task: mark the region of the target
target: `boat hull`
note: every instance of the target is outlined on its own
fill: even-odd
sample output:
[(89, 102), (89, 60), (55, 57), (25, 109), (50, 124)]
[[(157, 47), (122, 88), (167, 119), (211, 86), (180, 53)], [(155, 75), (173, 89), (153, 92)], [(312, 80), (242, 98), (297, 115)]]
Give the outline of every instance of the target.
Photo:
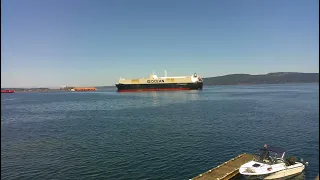
[(118, 92), (130, 92), (149, 91), (172, 91), (191, 90), (202, 90), (203, 86), (203, 82), (198, 82), (194, 83), (170, 83), (152, 84), (116, 84), (116, 86), (118, 90)]
[(284, 176), (275, 177), (271, 178), (271, 176), (244, 176), (243, 175), (244, 179), (249, 180), (271, 180), (269, 179), (276, 180), (284, 180), (292, 178), (296, 176), (297, 176), (303, 172), (301, 172), (300, 173)]
[(302, 172), (305, 168), (305, 166), (301, 164), (302, 165), (297, 166), (290, 168), (292, 167), (289, 167), (285, 170), (284, 170), (277, 172), (276, 172), (265, 177), (264, 179), (268, 180), (283, 179), (287, 179), (297, 175), (301, 173), (302, 173)]
[(256, 179), (273, 180), (282, 180), (291, 178), (298, 175), (302, 173), (305, 168), (304, 164), (298, 163), (290, 167), (289, 165), (287, 168), (288, 169), (281, 170), (270, 174), (260, 175), (243, 175), (244, 178), (250, 180)]

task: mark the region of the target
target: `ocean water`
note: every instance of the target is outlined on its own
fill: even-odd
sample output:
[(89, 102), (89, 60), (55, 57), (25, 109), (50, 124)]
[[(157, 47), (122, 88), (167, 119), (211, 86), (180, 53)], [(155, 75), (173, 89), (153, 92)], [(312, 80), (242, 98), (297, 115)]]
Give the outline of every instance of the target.
[(289, 155), (301, 157), (310, 163), (305, 172), (295, 179), (313, 179), (318, 175), (319, 161), (319, 84), (287, 84), (283, 85), (223, 86), (207, 86), (201, 91), (119, 93), (112, 91), (44, 93), (25, 93), (1, 94), (1, 180), (20, 179), (42, 180), (47, 179), (74, 179), (78, 180), (99, 179), (175, 179), (180, 180), (192, 178), (242, 153), (257, 153), (257, 149), (266, 144), (283, 147), (287, 150)]

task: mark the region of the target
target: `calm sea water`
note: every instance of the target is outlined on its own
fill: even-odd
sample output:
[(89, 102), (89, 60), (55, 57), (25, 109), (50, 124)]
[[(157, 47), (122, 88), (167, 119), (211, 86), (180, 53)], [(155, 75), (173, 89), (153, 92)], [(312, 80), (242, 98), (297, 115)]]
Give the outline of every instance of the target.
[(304, 174), (298, 178), (303, 179), (314, 179), (318, 173), (319, 160), (319, 84), (288, 84), (286, 85), (222, 86), (207, 87), (202, 91), (161, 92), (135, 93), (117, 93), (113, 91), (88, 92), (40, 93), (25, 93), (1, 94), (1, 179), (5, 180), (12, 179), (78, 179), (174, 179), (181, 180), (191, 178), (216, 166), (242, 153), (257, 153), (257, 149), (266, 144), (280, 146), (288, 150), (288, 154), (304, 158), (309, 164)]

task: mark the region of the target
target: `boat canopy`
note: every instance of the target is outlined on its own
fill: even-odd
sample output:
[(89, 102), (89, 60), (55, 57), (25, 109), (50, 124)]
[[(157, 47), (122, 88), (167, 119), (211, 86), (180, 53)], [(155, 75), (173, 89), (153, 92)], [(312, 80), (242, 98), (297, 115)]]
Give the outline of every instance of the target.
[(269, 147), (261, 148), (260, 150), (261, 152), (259, 156), (259, 158), (262, 162), (265, 158), (268, 158), (272, 153), (274, 157), (280, 158), (284, 158), (285, 152), (286, 151), (282, 148), (278, 147), (267, 146)]
[(261, 150), (265, 150), (273, 152), (280, 154), (282, 154), (286, 152), (286, 150), (282, 148), (278, 147), (267, 146), (269, 147), (260, 149)]

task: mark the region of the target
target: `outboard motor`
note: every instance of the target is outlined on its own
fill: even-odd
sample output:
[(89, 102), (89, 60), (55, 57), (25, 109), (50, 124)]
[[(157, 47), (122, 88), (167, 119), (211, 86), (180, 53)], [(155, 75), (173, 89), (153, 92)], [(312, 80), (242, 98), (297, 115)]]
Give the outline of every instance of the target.
[(308, 162), (301, 158), (300, 157), (300, 162), (306, 166), (308, 166)]

